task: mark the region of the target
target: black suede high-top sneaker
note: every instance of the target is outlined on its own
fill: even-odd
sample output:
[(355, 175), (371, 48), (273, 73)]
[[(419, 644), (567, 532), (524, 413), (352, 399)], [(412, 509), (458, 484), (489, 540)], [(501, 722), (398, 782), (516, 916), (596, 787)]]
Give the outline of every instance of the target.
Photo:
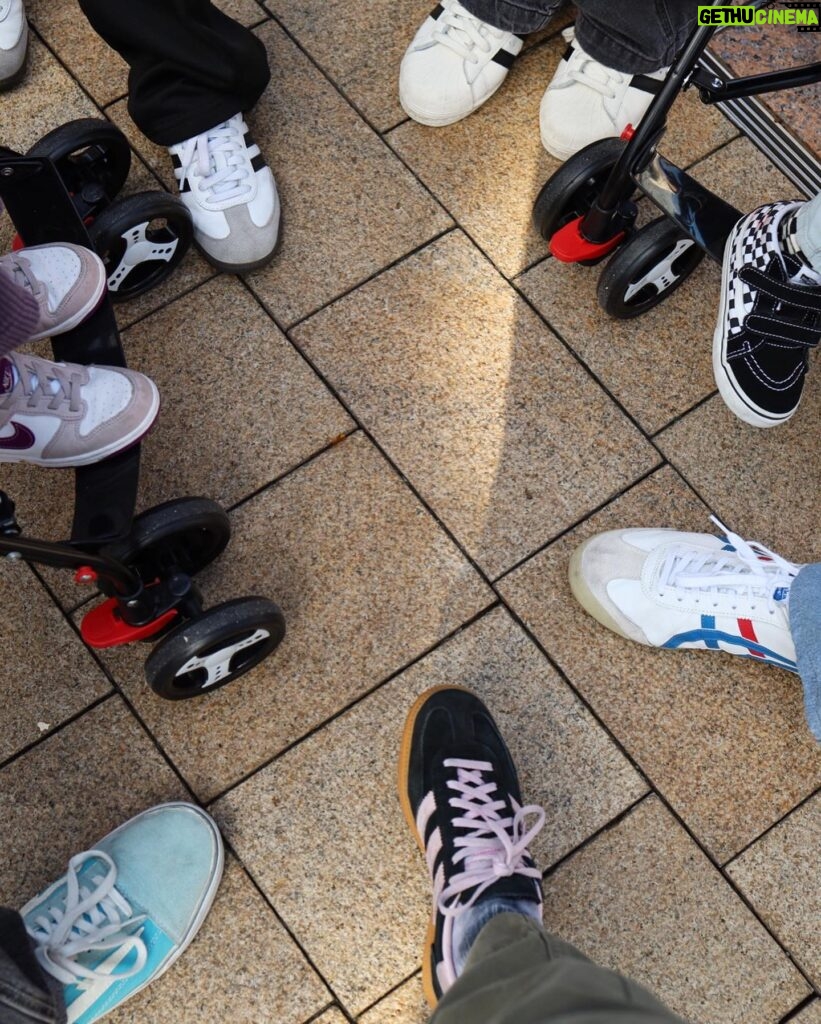
[[(541, 875), (526, 847), (544, 824), (544, 812), (539, 806), (523, 806), (515, 766), (497, 726), (485, 705), (471, 692), (455, 686), (441, 686), (425, 692), (411, 709), (404, 729), (399, 766), (399, 792), (403, 811), (426, 859), (433, 886), (433, 908), (423, 961), (423, 987), (432, 1006), (456, 980), (465, 951), (478, 929), (490, 916), (503, 911), (523, 913), (541, 920)], [(526, 821), (530, 816), (537, 820), (528, 828)]]

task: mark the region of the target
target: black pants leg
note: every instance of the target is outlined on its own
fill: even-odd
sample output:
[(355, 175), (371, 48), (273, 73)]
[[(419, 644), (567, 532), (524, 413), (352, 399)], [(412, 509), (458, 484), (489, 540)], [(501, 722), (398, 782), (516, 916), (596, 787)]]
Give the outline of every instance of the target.
[[(670, 63), (696, 25), (698, 0), (576, 0), (577, 9), (576, 34), (582, 48), (599, 62), (618, 71), (634, 74), (652, 72)], [(562, 6), (563, 0), (461, 0), (463, 6), (475, 16), (501, 29), (524, 35), (545, 27), (555, 12)]]
[(222, 13), (207, 0), (80, 0), (80, 5), (96, 32), (130, 64), (128, 109), (137, 127), (158, 145), (169, 146), (197, 135), (239, 112), (247, 111), (257, 102), (270, 77), (264, 44), (250, 31)]
[(0, 1020), (5, 1024), (65, 1024), (66, 1014), (59, 986), (45, 975), (34, 956), (31, 943), (20, 916), (16, 911), (0, 908)]

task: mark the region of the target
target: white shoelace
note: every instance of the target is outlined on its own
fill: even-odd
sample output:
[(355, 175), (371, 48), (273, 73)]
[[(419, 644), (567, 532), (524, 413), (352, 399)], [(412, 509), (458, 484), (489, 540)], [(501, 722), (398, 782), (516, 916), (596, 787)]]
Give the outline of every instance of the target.
[(463, 59), (475, 64), (480, 64), (482, 54), (494, 53), (498, 46), (493, 43), (501, 43), (506, 33), (502, 30), (498, 30), (471, 15), (461, 7), (446, 7), (438, 18), (434, 38), (439, 43), (450, 49)]
[(178, 149), (182, 175), (180, 185), (187, 179), (201, 192), (211, 193), (210, 198), (219, 202), (243, 197), (251, 192), (254, 172), (245, 144), (241, 116), (236, 116), (183, 143)]
[[(455, 839), (456, 852), (453, 857), (454, 866), (463, 863), (463, 871), (452, 876), (439, 897), (439, 910), (446, 915), (452, 915), (472, 906), (482, 892), (499, 879), (516, 874), (539, 880), (542, 875), (537, 868), (527, 866), (524, 859), (529, 844), (542, 828), (545, 818), (545, 810), (535, 805), (521, 807), (511, 798), (514, 815), (502, 817), (500, 812), (508, 812), (506, 801), (493, 797), (498, 788), (494, 780), (483, 778), (493, 771), (491, 763), (487, 762), (451, 758), (444, 761), (444, 767), (456, 769), (457, 779), (448, 781), (448, 787), (459, 795), (450, 798), (448, 805), (464, 813), (451, 821), (453, 826), (468, 833)], [(465, 904), (458, 901), (460, 895), (471, 889), (475, 890)], [(530, 828), (526, 828), (526, 817), (536, 815), (537, 820)]]
[[(146, 916), (134, 916), (130, 905), (114, 887), (117, 875), (116, 867), (112, 859), (103, 851), (91, 850), (76, 855), (70, 860), (66, 877), (65, 908), (53, 907), (46, 913), (38, 916), (26, 927), (35, 944), (35, 954), (43, 969), (63, 984), (81, 983), (83, 979), (102, 980), (110, 978), (112, 972), (87, 968), (76, 959), (83, 953), (120, 949), (123, 959), (132, 951), (136, 952), (136, 960), (128, 969), (114, 971), (118, 978), (128, 978), (140, 972), (146, 964), (148, 955), (146, 945), (133, 930)], [(93, 858), (103, 860), (108, 869), (104, 877), (93, 877), (93, 890), (79, 884), (78, 874), (84, 863)]]
[(734, 551), (695, 552), (686, 546), (671, 548), (660, 568), (658, 579), (658, 586), (702, 591), (707, 597), (711, 594), (736, 594), (751, 601), (764, 600), (771, 615), (775, 614), (776, 604), (787, 607), (790, 587), (801, 566), (791, 563), (757, 542), (748, 542), (730, 531), (715, 517), (710, 517), (721, 530)]
[(568, 66), (566, 72), (567, 77), (592, 89), (608, 99), (615, 99), (617, 94), (617, 87), (621, 87), (629, 76), (628, 75), (606, 67), (584, 53), (575, 41), (575, 34), (572, 28), (563, 31), (563, 36), (567, 42), (573, 46), (573, 52), (568, 61)]
[(25, 406), (30, 410), (44, 409), (55, 411), (66, 402), (71, 412), (77, 412), (81, 406), (81, 390), (84, 379), (82, 372), (78, 373), (77, 368), (53, 363), (31, 356), (16, 353), (5, 357), (12, 364), (14, 385), (11, 390), (0, 394), (0, 408), (5, 410), (17, 406), (21, 397), (26, 398)]

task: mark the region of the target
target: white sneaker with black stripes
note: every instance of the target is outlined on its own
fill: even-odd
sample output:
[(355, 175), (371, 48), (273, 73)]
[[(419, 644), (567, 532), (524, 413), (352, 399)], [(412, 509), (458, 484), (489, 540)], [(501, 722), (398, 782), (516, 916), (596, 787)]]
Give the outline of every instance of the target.
[(562, 33), (568, 46), (542, 99), (540, 110), (540, 126), (542, 143), (547, 152), (564, 161), (589, 144), (604, 138), (619, 137), (628, 125), (637, 126), (659, 89), (669, 68), (663, 68), (650, 74), (633, 75), (616, 71), (596, 61), (583, 50), (575, 38), (575, 31), (571, 26)]
[(277, 251), (280, 225), (280, 203), (274, 178), (258, 147), (251, 138), (242, 114), (238, 114), (206, 131), (169, 148), (181, 197), (193, 217), (195, 242), (208, 260), (218, 269), (231, 273), (247, 272), (266, 265)]
[(523, 806), (514, 760), (491, 714), (479, 698), (463, 687), (444, 685), (430, 689), (419, 697), (408, 715), (403, 734), (399, 770), (399, 796), (405, 817), (426, 859), (433, 887), (433, 908), (423, 961), (423, 987), (430, 1006), (434, 1006), (460, 974), (472, 943), (489, 919), (499, 913), (518, 913), (542, 921), (541, 874), (527, 848), (544, 824), (545, 814), (541, 806)]
[(803, 204), (798, 202), (779, 202), (760, 207), (738, 221), (727, 241), (723, 265), (721, 303), (713, 344), (713, 369), (721, 397), (734, 414), (750, 425), (765, 428), (785, 423), (797, 410), (803, 391), (810, 350), (821, 341), (821, 276), (781, 241), (782, 227)]
[(472, 15), (456, 0), (441, 0), (421, 26), (405, 54), (400, 67), (399, 94), (403, 109), (417, 122), (430, 126), (442, 126), (457, 122), (473, 112), (494, 94), (503, 82), (523, 44), (522, 38), (512, 33), (498, 29)]

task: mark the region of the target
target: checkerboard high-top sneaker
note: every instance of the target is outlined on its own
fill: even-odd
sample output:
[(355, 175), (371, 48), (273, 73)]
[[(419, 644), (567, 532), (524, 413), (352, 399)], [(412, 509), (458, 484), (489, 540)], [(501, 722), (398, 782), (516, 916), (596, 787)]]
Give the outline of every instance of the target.
[(444, 126), (460, 120), (470, 114), (490, 98), (502, 84), (523, 44), (522, 38), (512, 33), (497, 29), (472, 15), (456, 0), (441, 0), (421, 26), (405, 54), (401, 64), (399, 85), (400, 101), (405, 111), (417, 122), (431, 126)]
[(728, 238), (723, 262), (721, 302), (713, 344), (713, 367), (717, 386), (726, 405), (743, 421), (765, 429), (786, 422), (797, 410), (803, 391), (811, 350), (821, 340), (821, 276), (797, 255), (787, 250), (781, 239), (781, 222), (801, 208), (801, 203), (781, 202), (762, 206), (740, 220)]
[(428, 1001), (434, 1005), (455, 980), (475, 932), (493, 914), (509, 910), (542, 919), (541, 875), (527, 848), (544, 823), (544, 811), (538, 806), (523, 806), (516, 770), (508, 749), (488, 709), (473, 693), (455, 686), (441, 686), (424, 693), (411, 709), (404, 730), (399, 765), (399, 794), (405, 817), (426, 859), (433, 886), (433, 909), (423, 961), (423, 984)]

